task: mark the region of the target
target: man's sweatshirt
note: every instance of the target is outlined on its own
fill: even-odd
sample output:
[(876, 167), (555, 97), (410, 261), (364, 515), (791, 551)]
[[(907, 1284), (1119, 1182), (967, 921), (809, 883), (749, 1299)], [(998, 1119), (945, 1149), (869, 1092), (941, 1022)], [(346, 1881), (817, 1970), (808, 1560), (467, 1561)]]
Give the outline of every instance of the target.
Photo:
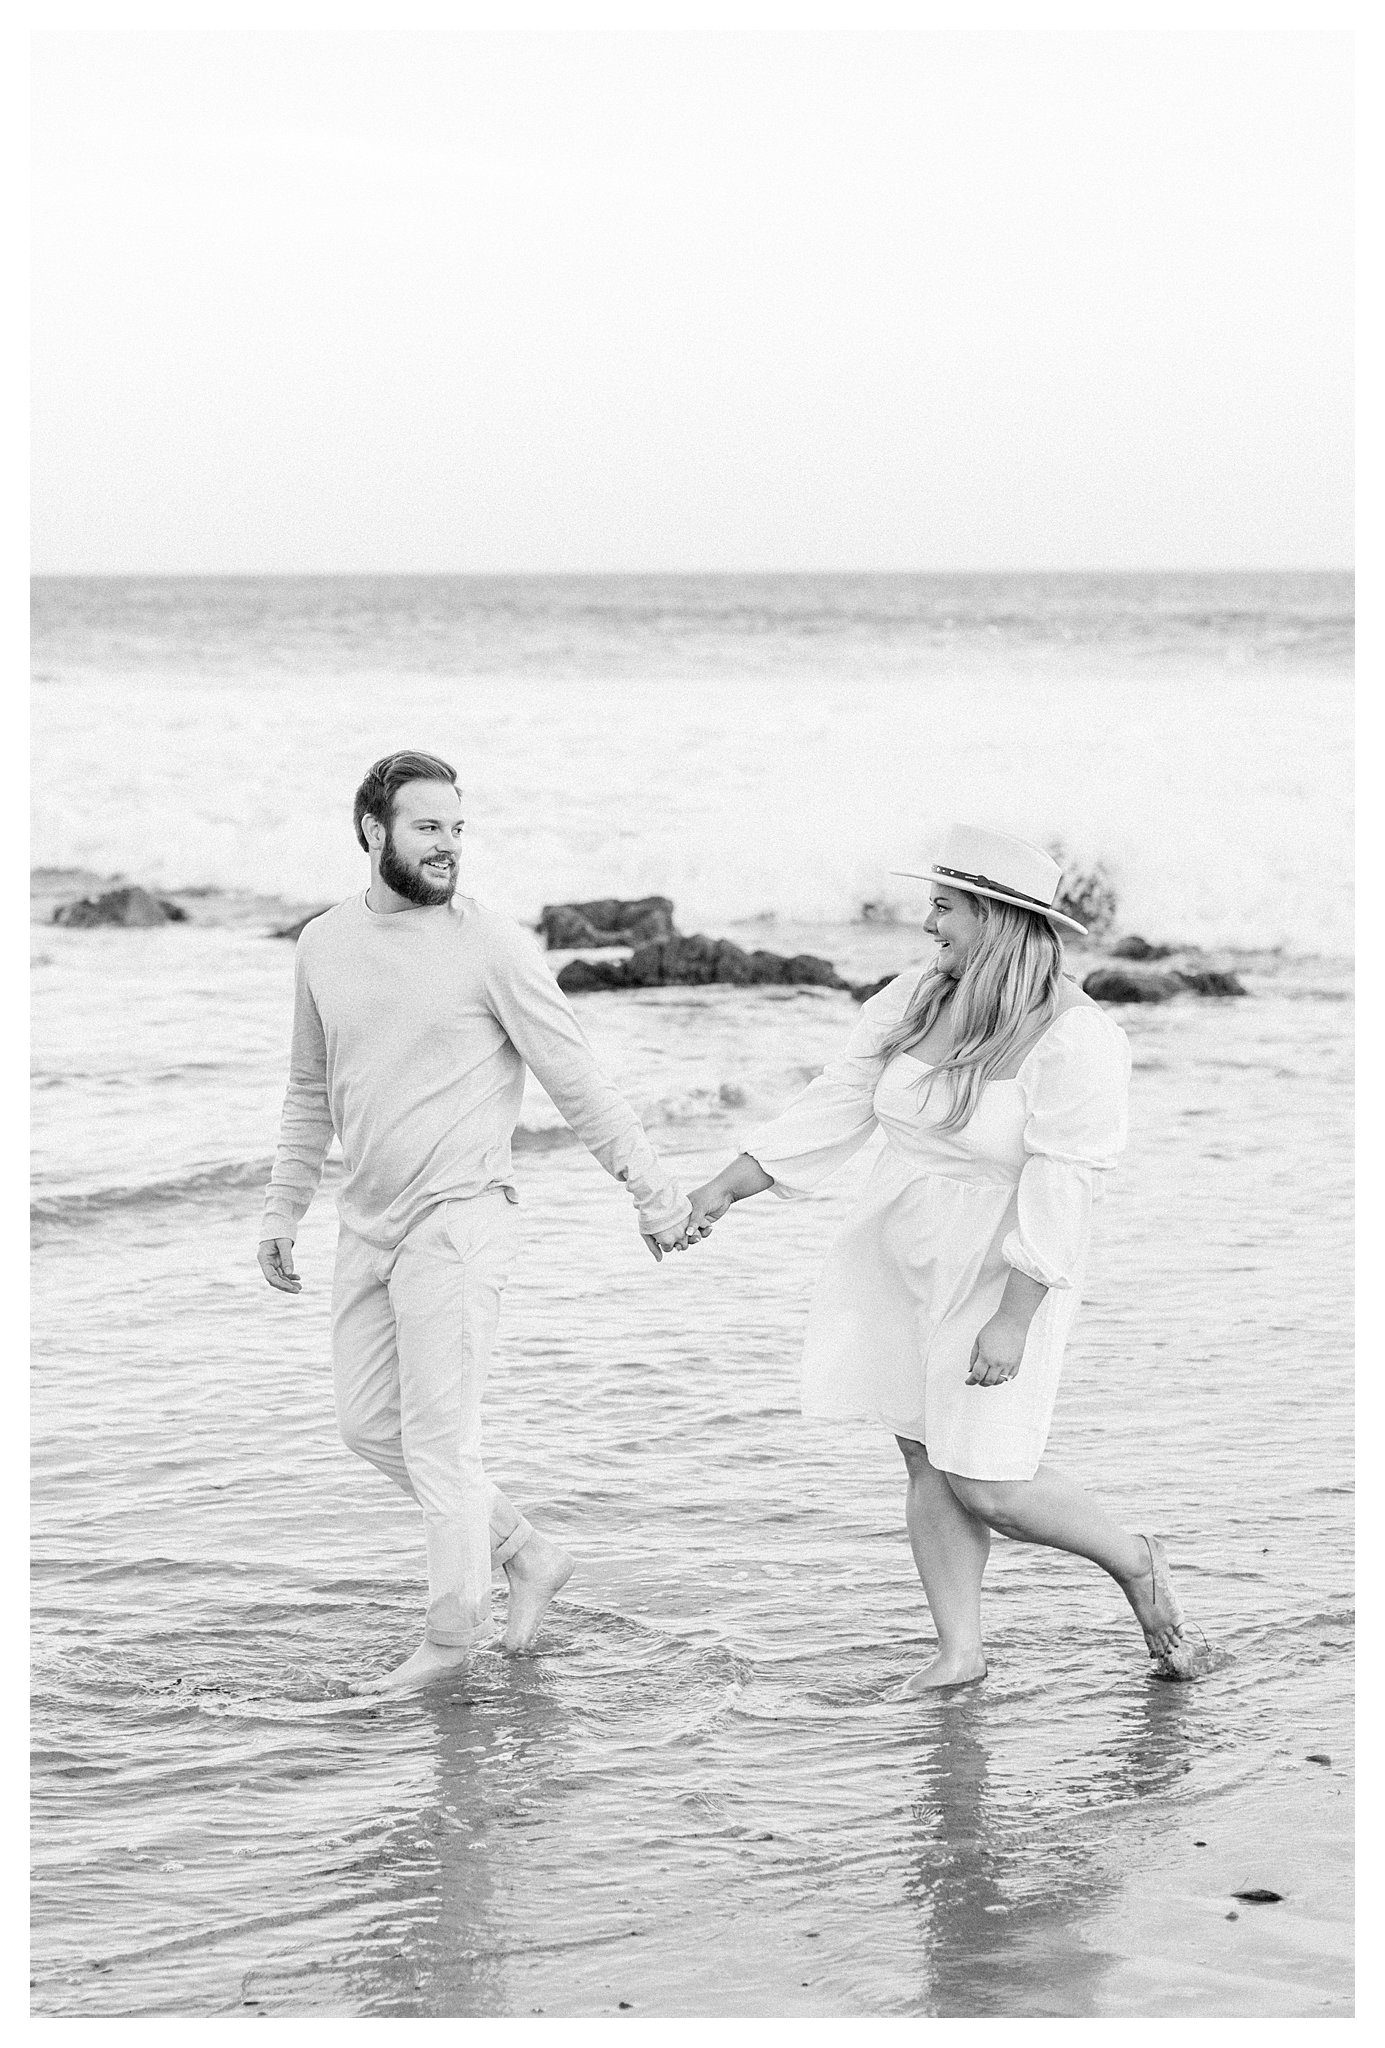
[(338, 1207), (344, 1226), (377, 1247), (392, 1250), (434, 1205), (501, 1187), (514, 1200), (510, 1138), (520, 1113), (527, 1065), (598, 1162), (630, 1189), (643, 1231), (667, 1231), (685, 1221), (689, 1203), (665, 1172), (635, 1114), (600, 1068), (563, 993), (528, 935), (509, 920), (462, 896), (449, 905), (375, 914), (360, 893), (309, 922), (296, 944), (293, 1039), (280, 1137), (266, 1197), (261, 1236), (291, 1238), (317, 1187), (334, 1131), (346, 1166)]

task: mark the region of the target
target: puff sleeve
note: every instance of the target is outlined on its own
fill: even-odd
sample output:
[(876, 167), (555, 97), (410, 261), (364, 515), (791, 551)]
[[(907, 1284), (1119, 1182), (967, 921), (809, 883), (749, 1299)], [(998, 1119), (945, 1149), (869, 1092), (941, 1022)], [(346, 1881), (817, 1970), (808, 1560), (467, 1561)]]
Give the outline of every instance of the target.
[(1026, 1158), (1017, 1189), (1017, 1221), (1001, 1245), (1004, 1261), (1048, 1288), (1070, 1288), (1080, 1272), (1088, 1245), (1092, 1205), (1126, 1143), (1130, 1053), (1126, 1035), (1101, 1012), (1084, 1008), (1070, 1010), (1045, 1036), (1020, 1078), (1025, 1091), (1027, 1113), (1023, 1136)]
[(843, 1051), (776, 1118), (744, 1136), (741, 1145), (773, 1179), (775, 1193), (790, 1198), (808, 1195), (866, 1143), (876, 1127), (874, 1093), (884, 1065), (880, 1043), (904, 1014), (924, 971), (914, 967), (898, 977), (866, 1002)]

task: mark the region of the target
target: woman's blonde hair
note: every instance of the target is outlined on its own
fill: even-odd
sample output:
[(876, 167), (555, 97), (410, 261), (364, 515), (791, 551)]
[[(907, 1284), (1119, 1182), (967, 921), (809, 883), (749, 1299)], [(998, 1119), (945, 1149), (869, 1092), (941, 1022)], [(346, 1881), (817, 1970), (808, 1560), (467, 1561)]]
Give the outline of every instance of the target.
[(952, 1100), (938, 1128), (956, 1130), (968, 1123), (987, 1083), (996, 1076), (1021, 1041), (1055, 1017), (1062, 971), (1061, 941), (1053, 925), (1042, 916), (998, 900), (965, 893), (980, 917), (980, 929), (961, 976), (956, 982), (936, 968), (923, 977), (903, 1017), (886, 1033), (880, 1048), (886, 1060), (920, 1042), (930, 1030), (950, 997), (953, 1045), (947, 1058), (925, 1070), (920, 1101), (926, 1101), (934, 1083), (943, 1075), (950, 1077)]

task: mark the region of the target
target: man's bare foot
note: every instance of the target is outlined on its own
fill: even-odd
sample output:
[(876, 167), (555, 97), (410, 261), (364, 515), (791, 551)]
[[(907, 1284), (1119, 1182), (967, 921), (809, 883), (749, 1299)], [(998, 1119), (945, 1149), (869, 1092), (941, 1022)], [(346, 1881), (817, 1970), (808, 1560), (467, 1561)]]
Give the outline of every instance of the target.
[(986, 1677), (988, 1668), (984, 1653), (978, 1650), (961, 1655), (939, 1652), (932, 1662), (904, 1682), (897, 1697), (911, 1698), (935, 1691), (978, 1683)]
[(1138, 1538), (1148, 1552), (1148, 1561), (1129, 1579), (1119, 1581), (1143, 1631), (1150, 1655), (1163, 1675), (1182, 1678), (1192, 1676), (1196, 1660), (1192, 1645), (1185, 1640), (1185, 1617), (1173, 1582), (1164, 1546), (1157, 1537), (1145, 1535)]
[(503, 1648), (507, 1654), (521, 1654), (530, 1649), (550, 1601), (570, 1577), (575, 1564), (571, 1556), (557, 1544), (534, 1531), (524, 1546), (503, 1563), (509, 1590)]
[(418, 1649), (398, 1667), (381, 1677), (363, 1684), (358, 1691), (370, 1694), (391, 1694), (417, 1689), (462, 1667), (479, 1643), (468, 1646), (447, 1646), (434, 1644), (425, 1639)]

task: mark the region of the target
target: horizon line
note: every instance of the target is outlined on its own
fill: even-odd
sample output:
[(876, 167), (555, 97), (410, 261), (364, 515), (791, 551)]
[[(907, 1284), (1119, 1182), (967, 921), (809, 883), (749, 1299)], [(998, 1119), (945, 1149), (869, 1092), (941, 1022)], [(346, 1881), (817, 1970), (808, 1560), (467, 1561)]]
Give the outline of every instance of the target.
[(264, 580), (323, 581), (367, 577), (398, 580), (561, 580), (705, 578), (778, 578), (867, 577), (890, 578), (993, 576), (1175, 576), (1284, 575), (1355, 576), (1355, 563), (1334, 565), (1234, 564), (1053, 567), (1034, 565), (993, 565), (985, 567), (834, 568), (482, 569), (269, 569), (30, 569), (30, 583), (51, 580)]

